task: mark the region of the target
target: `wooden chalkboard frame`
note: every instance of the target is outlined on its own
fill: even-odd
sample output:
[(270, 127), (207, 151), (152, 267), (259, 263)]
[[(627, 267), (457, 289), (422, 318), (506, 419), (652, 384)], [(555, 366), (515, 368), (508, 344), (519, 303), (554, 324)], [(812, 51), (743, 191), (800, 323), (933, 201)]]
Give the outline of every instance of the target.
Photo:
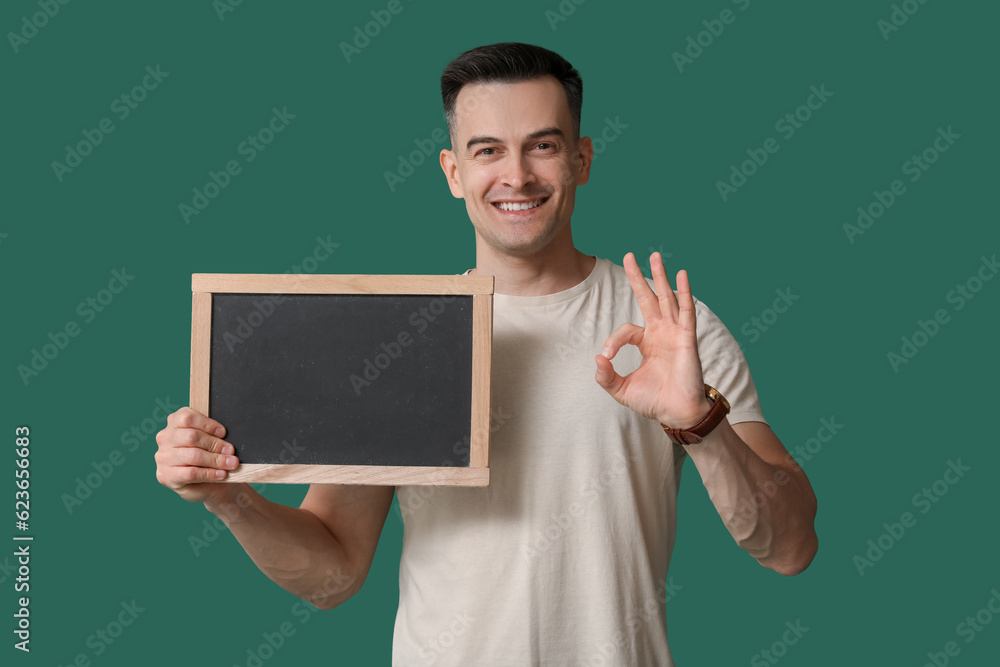
[(212, 339), (212, 294), (231, 293), (256, 294), (392, 295), (467, 295), (473, 298), (472, 382), (469, 466), (398, 466), (286, 464), (241, 464), (222, 482), (330, 483), (372, 485), (422, 485), (487, 486), (489, 482), (490, 393), (494, 277), (487, 276), (249, 274), (192, 274), (192, 318), (190, 404), (192, 408), (210, 416), (210, 378)]

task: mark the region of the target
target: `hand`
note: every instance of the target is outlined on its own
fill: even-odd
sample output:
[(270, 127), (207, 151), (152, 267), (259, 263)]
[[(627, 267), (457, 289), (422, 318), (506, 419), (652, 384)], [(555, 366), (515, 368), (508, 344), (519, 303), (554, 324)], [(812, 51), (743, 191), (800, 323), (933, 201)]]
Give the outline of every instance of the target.
[(157, 466), (156, 477), (160, 483), (174, 490), (183, 498), (192, 502), (220, 501), (236, 490), (232, 484), (210, 484), (225, 479), (228, 470), (236, 468), (239, 463), (234, 454), (233, 445), (221, 439), (227, 431), (220, 423), (188, 407), (183, 407), (167, 417), (167, 426), (156, 435), (158, 450), (155, 456)]
[[(632, 253), (625, 255), (624, 266), (644, 319), (645, 327), (624, 323), (606, 339), (602, 353), (596, 356), (597, 370), (595, 379), (615, 400), (642, 415), (674, 428), (687, 428), (696, 424), (708, 413), (711, 405), (705, 394), (704, 381), (697, 347), (696, 320), (693, 301), (686, 271), (682, 270), (677, 274), (678, 293), (676, 298), (671, 288), (659, 253), (655, 252), (649, 257), (656, 291), (651, 290), (640, 270)], [(636, 345), (642, 357), (639, 367), (625, 377), (618, 375), (610, 361), (625, 344)]]

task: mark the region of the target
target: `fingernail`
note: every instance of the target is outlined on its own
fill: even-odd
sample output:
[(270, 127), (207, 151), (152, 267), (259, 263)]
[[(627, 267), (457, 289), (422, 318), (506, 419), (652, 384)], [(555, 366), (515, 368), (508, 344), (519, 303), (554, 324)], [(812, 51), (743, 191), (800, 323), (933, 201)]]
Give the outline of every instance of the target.
[(215, 472), (215, 476), (220, 479), (224, 477), (226, 475), (226, 471), (224, 470), (216, 470)]
[(233, 456), (229, 456), (226, 460), (226, 467), (229, 468), (235, 468), (237, 464), (237, 459)]
[(234, 447), (229, 444), (225, 444), (221, 451), (221, 454), (225, 455), (229, 455), (234, 454)]
[(225, 428), (220, 425), (216, 427), (214, 432), (216, 436), (220, 437), (224, 436), (225, 432)]

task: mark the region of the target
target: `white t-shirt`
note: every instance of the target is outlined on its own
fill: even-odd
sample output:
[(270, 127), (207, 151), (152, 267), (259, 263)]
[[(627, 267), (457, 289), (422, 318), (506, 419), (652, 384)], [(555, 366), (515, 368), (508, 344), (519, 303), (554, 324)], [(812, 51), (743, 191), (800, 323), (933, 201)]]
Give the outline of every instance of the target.
[[(684, 450), (671, 444), (659, 424), (617, 403), (595, 380), (596, 356), (607, 338), (622, 322), (645, 324), (623, 268), (601, 257), (586, 280), (560, 293), (530, 297), (495, 294), (492, 366), (492, 410), (489, 487), (479, 488), (401, 486), (396, 491), (405, 526), (399, 578), (400, 598), (394, 632), (393, 665), (491, 666), (566, 665), (672, 666), (665, 627), (667, 572), (675, 536), (676, 499)], [(695, 299), (698, 343), (705, 382), (717, 388), (731, 403), (730, 422), (765, 421), (745, 358), (730, 332), (706, 306)], [(622, 376), (636, 368), (641, 358), (636, 347), (626, 345), (613, 361)]]

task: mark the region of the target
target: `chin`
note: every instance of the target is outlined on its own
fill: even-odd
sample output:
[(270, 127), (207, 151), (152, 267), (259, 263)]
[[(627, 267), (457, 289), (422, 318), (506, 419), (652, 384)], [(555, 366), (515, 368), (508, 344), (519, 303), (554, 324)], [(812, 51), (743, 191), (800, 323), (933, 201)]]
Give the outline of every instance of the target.
[(559, 235), (559, 228), (550, 220), (540, 220), (529, 226), (502, 226), (498, 228), (492, 225), (474, 224), (478, 237), (484, 242), (495, 252), (502, 255), (523, 258), (531, 257), (538, 254), (551, 244), (554, 239)]
[(494, 243), (490, 243), (494, 250), (508, 256), (522, 258), (529, 258), (538, 254), (546, 248), (551, 242), (552, 238), (534, 238), (530, 239), (494, 239)]

